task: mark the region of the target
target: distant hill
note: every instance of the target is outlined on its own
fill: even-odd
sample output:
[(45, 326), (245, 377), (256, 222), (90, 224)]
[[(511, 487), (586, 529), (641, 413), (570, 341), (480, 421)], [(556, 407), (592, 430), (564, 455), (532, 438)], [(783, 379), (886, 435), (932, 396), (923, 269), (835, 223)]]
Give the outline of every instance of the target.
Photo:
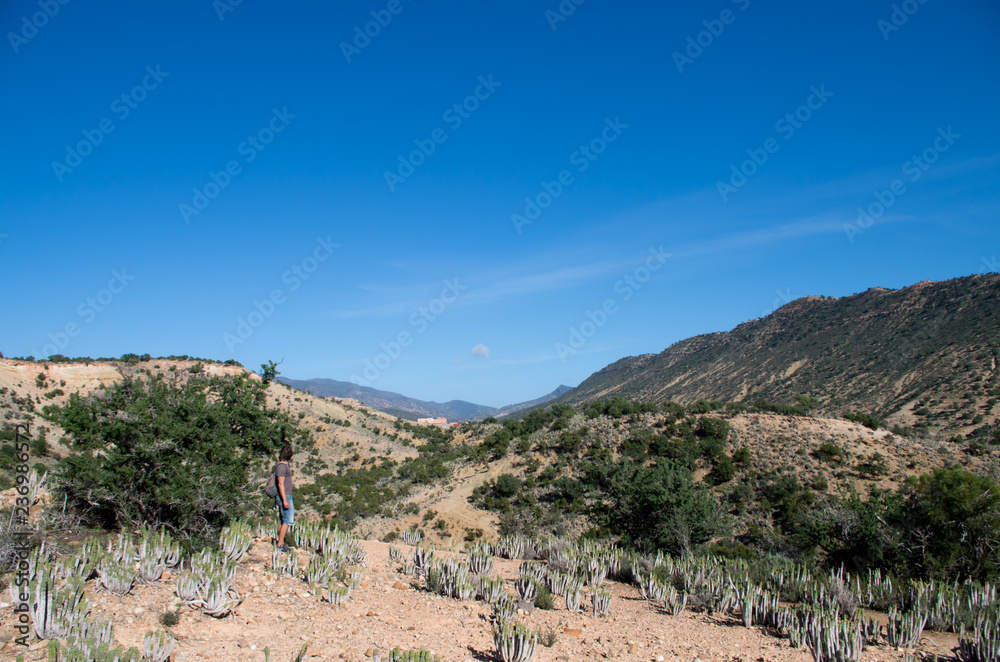
[(573, 388), (565, 385), (561, 385), (556, 389), (550, 393), (537, 399), (517, 404), (505, 406), (494, 411), (491, 415), (498, 418), (511, 415), (520, 412), (544, 405), (567, 393)]
[(994, 421), (1000, 388), (996, 361), (1000, 350), (1000, 274), (986, 274), (938, 282), (923, 282), (898, 290), (875, 288), (844, 298), (806, 297), (791, 302), (764, 318), (751, 320), (729, 331), (696, 336), (671, 345), (661, 353), (623, 358), (595, 373), (558, 401), (575, 405), (612, 396), (660, 402), (670, 400), (687, 403), (699, 400), (742, 401), (761, 399), (777, 403), (812, 406), (816, 412), (839, 416), (848, 411), (867, 412), (893, 423), (931, 431), (969, 433)]
[(425, 417), (445, 417), (450, 421), (470, 420), (509, 415), (521, 410), (541, 405), (552, 400), (571, 389), (567, 386), (561, 386), (546, 396), (527, 402), (496, 408), (460, 400), (454, 400), (443, 403), (419, 400), (396, 393), (358, 385), (354, 383), (322, 378), (300, 380), (278, 377), (278, 381), (320, 397), (350, 398), (363, 402), (367, 406), (409, 420)]

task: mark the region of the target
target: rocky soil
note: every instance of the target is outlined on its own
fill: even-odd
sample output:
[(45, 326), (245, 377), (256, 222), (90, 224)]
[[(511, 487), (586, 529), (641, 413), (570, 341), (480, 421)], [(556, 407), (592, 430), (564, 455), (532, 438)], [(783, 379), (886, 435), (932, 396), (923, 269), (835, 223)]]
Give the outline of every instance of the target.
[[(232, 615), (219, 620), (182, 606), (179, 623), (169, 629), (177, 641), (172, 661), (263, 662), (263, 647), (269, 647), (275, 662), (290, 660), (307, 643), (306, 660), (370, 659), (375, 650), (426, 648), (450, 662), (495, 659), (487, 606), (480, 602), (462, 602), (422, 591), (419, 580), (403, 575), (388, 559), (388, 544), (362, 541), (367, 557), (364, 582), (343, 608), (336, 608), (314, 596), (302, 579), (278, 578), (268, 569), (271, 545), (268, 540), (258, 540), (240, 566), (235, 584), (244, 600)], [(809, 651), (790, 648), (787, 641), (759, 628), (746, 628), (733, 617), (687, 612), (672, 618), (641, 598), (635, 587), (608, 581), (606, 586), (614, 596), (608, 617), (600, 618), (567, 612), (560, 603), (555, 610), (520, 611), (517, 618), (536, 631), (554, 631), (556, 641), (550, 648), (539, 644), (535, 658), (538, 662), (590, 660), (713, 662), (731, 661), (810, 662)], [(93, 593), (93, 582), (87, 582), (93, 616), (113, 619), (118, 643), (141, 648), (144, 633), (161, 628), (160, 616), (178, 605), (172, 578), (153, 585), (137, 587), (127, 598)], [(34, 642), (26, 651), (12, 642), (12, 606), (0, 604), (0, 660), (12, 660), (21, 652), (30, 660), (45, 660), (45, 642)], [(916, 653), (950, 656), (957, 643), (955, 635), (926, 632)], [(864, 651), (862, 662), (903, 660), (909, 652), (878, 646)], [(505, 577), (511, 594), (520, 562), (496, 560), (492, 575)], [(308, 555), (300, 552), (300, 564)]]

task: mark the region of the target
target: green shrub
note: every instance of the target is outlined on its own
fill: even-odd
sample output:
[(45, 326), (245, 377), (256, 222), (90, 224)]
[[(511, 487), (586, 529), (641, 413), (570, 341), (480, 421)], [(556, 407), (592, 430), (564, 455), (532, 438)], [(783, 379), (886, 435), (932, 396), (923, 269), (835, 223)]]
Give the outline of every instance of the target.
[(534, 601), (534, 606), (539, 609), (546, 610), (551, 610), (555, 609), (555, 600), (553, 595), (545, 585), (539, 582), (537, 585), (537, 592)]
[(861, 413), (853, 412), (844, 414), (844, 419), (866, 426), (873, 430), (877, 430), (880, 424), (879, 420), (867, 413)]
[(833, 464), (839, 464), (843, 459), (844, 454), (842, 449), (837, 445), (830, 442), (825, 442), (812, 454), (819, 460)]
[(268, 406), (263, 384), (244, 375), (221, 377), (192, 376), (184, 385), (176, 386), (159, 377), (147, 381), (126, 379), (85, 398), (73, 393), (63, 406), (46, 406), (45, 417), (64, 428), (75, 452), (60, 460), (62, 490), (69, 501), (96, 523), (111, 528), (131, 529), (142, 524), (167, 527), (175, 537), (190, 543), (212, 540), (222, 526), (251, 513), (256, 502), (246, 497), (246, 485), (256, 482), (261, 467), (271, 461), (285, 437), (297, 442), (306, 434), (295, 427), (286, 414)]

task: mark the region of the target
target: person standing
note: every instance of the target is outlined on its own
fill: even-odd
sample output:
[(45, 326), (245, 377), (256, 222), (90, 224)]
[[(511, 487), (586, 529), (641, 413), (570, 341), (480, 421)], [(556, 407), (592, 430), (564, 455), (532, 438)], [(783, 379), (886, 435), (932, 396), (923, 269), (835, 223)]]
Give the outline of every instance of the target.
[(275, 468), (275, 477), (278, 493), (275, 498), (277, 503), (279, 516), (278, 545), (279, 551), (286, 553), (290, 550), (284, 541), (289, 528), (293, 526), (294, 521), (293, 486), (292, 472), (289, 463), (293, 456), (291, 445), (287, 444), (279, 452), (278, 462)]

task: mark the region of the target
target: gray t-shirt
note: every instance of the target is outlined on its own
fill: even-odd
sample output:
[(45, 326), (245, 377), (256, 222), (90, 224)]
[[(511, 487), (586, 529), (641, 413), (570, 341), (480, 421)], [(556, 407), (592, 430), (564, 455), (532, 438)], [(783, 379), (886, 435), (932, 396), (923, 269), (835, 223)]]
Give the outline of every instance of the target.
[[(287, 463), (279, 462), (276, 466), (275, 470), (276, 482), (279, 478), (284, 480), (284, 488), (286, 496), (292, 496), (293, 486), (292, 471)], [(277, 497), (280, 498), (280, 490)]]

